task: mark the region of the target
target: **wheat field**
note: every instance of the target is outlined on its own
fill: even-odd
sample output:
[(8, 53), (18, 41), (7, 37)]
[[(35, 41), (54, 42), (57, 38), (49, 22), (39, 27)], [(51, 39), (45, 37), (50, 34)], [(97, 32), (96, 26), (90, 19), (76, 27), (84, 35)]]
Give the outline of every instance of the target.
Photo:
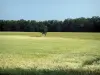
[(100, 33), (75, 33), (77, 32), (72, 33), (72, 32), (67, 33), (63, 33), (57, 32), (59, 33), (48, 32), (46, 37), (42, 36), (41, 33), (37, 32), (38, 33), (30, 32), (0, 32), (0, 74), (3, 75), (100, 75)]

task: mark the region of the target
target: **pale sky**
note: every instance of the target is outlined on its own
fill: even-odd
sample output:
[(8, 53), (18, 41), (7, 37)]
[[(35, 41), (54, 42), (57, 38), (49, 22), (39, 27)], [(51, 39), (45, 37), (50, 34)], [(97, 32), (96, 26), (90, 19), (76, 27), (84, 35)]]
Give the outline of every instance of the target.
[(30, 20), (53, 20), (51, 19), (56, 20), (63, 20), (67, 18), (72, 18), (85, 17), (100, 16), (100, 0), (0, 0), (0, 19), (11, 20), (17, 20), (21, 19)]

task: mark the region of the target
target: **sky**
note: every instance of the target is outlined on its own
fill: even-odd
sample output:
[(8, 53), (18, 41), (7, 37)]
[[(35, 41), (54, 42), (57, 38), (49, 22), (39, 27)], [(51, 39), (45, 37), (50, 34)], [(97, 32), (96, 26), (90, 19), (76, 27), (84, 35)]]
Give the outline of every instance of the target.
[(74, 18), (85, 17), (100, 16), (100, 0), (0, 0), (0, 19), (9, 20), (17, 20), (21, 19), (30, 20), (63, 20), (69, 18)]

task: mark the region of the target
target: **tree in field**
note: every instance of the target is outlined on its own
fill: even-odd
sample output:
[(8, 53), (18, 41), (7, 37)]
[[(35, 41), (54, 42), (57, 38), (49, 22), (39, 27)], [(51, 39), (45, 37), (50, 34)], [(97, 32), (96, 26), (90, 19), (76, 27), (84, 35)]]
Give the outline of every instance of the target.
[(43, 26), (42, 30), (41, 31), (42, 35), (46, 36), (48, 29), (48, 27), (47, 26)]

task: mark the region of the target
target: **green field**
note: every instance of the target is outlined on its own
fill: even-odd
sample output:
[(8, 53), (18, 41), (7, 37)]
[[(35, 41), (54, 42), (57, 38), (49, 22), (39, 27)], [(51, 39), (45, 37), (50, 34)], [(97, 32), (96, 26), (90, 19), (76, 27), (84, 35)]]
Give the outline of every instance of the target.
[(0, 75), (100, 75), (100, 33), (78, 33), (74, 32), (64, 33), (66, 32), (60, 33), (61, 32), (55, 33), (51, 33), (49, 32), (46, 37), (41, 36), (41, 33), (25, 32), (0, 32)]

